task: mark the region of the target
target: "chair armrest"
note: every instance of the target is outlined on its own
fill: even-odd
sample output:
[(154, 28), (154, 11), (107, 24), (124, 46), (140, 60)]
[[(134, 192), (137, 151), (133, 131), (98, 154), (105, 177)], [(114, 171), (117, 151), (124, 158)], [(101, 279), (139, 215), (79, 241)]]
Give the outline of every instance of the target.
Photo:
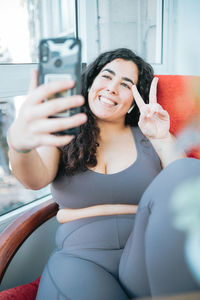
[(58, 210), (58, 205), (52, 200), (48, 200), (43, 203), (38, 205), (22, 214), (3, 231), (0, 236), (0, 284), (2, 280), (5, 272), (7, 268), (13, 257), (19, 248), (23, 243), (31, 234), (35, 230), (41, 225), (48, 220), (54, 216), (55, 216)]

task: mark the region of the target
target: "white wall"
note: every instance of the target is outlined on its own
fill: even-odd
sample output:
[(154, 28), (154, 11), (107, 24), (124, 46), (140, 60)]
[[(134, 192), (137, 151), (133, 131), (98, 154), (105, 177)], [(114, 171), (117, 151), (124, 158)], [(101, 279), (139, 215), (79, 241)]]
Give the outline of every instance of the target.
[(175, 22), (174, 27), (174, 37), (172, 41), (172, 51), (170, 55), (172, 64), (171, 62), (172, 72), (175, 74), (200, 75), (200, 0), (175, 0), (176, 4), (176, 11), (174, 11), (174, 18)]

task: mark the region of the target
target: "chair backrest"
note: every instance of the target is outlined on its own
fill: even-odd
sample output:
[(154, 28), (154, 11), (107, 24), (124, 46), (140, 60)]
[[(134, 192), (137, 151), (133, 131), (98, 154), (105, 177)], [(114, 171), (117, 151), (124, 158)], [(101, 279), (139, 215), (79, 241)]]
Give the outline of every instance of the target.
[[(171, 122), (170, 127), (170, 132), (175, 135), (181, 132), (182, 129), (193, 119), (199, 114), (200, 96), (200, 76), (170, 75), (154, 75), (159, 78), (157, 95), (158, 103), (162, 105), (169, 113)], [(200, 159), (200, 149), (194, 148), (187, 155)]]

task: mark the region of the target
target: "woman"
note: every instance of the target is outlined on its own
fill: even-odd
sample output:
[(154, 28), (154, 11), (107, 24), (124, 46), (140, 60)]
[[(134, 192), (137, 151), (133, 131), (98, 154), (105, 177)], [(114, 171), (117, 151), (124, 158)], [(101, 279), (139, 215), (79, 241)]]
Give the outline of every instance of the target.
[[(184, 236), (171, 227), (171, 213), (168, 207), (170, 196), (177, 184), (191, 176), (200, 174), (199, 161), (185, 158), (183, 154), (174, 152), (174, 139), (169, 132), (170, 122), (168, 113), (156, 102), (156, 92), (157, 78), (154, 78), (152, 67), (128, 49), (122, 48), (101, 54), (82, 74), (82, 96), (75, 96), (43, 102), (46, 98), (60, 91), (72, 88), (74, 83), (70, 81), (56, 82), (38, 87), (36, 76), (29, 95), (16, 119), (9, 130), (10, 160), (14, 174), (27, 188), (38, 189), (50, 183), (53, 197), (60, 207), (57, 217), (59, 223), (63, 223), (58, 229), (56, 236), (57, 248), (52, 254), (43, 273), (36, 299), (54, 299), (121, 300), (133, 297), (155, 296), (192, 291), (198, 288), (186, 266), (183, 254)], [(53, 119), (48, 117), (61, 111), (83, 105), (84, 112), (69, 118)], [(52, 133), (81, 125), (80, 133), (76, 137), (52, 135)], [(133, 213), (137, 212), (135, 222)]]

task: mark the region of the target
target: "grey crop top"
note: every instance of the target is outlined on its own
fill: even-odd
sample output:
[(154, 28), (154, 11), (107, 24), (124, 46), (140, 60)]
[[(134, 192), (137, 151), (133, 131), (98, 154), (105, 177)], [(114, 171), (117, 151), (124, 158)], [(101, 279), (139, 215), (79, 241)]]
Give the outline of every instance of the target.
[(51, 185), (51, 190), (54, 201), (58, 203), (60, 208), (83, 208), (89, 206), (104, 204), (138, 204), (144, 191), (155, 177), (161, 170), (161, 162), (149, 140), (143, 135), (139, 127), (132, 127), (132, 129), (137, 151), (137, 160), (127, 168), (117, 173), (111, 174), (103, 174), (88, 170), (85, 172), (78, 173), (72, 176), (58, 175)]

